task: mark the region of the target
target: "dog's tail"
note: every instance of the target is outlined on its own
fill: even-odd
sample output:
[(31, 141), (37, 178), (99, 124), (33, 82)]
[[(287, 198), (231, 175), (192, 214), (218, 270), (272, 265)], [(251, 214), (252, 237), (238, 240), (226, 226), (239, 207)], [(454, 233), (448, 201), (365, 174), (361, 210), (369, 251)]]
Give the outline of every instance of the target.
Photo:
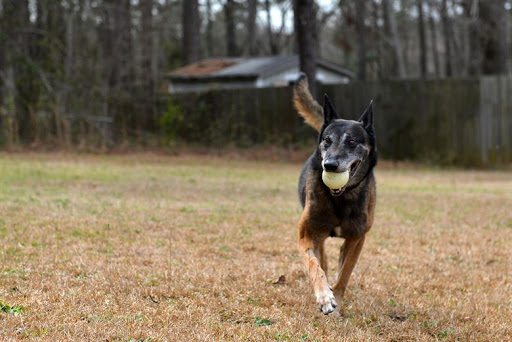
[(304, 118), (305, 122), (319, 132), (323, 126), (324, 120), (323, 108), (315, 101), (311, 94), (309, 90), (307, 76), (302, 72), (294, 88), (294, 92), (293, 99), (295, 107), (301, 116)]

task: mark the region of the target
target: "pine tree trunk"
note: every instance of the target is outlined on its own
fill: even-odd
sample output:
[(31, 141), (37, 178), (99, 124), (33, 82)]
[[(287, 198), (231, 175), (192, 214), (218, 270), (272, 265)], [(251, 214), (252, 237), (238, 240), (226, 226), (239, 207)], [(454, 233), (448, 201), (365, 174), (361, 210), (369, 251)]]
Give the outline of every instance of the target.
[(479, 38), (479, 9), (478, 0), (466, 0), (467, 16), (469, 20), (468, 35), (468, 74), (471, 76), (475, 76), (480, 74), (481, 70), (481, 48)]
[(390, 32), (392, 40), (394, 57), (394, 63), (393, 74), (397, 75), (401, 78), (406, 78), (406, 73), (405, 66), (403, 56), (402, 47), (398, 32), (394, 11), (392, 5), (389, 0), (382, 0), (383, 8), (384, 12), (386, 13), (385, 17), (387, 17), (389, 21)]
[(213, 35), (213, 30), (212, 11), (211, 0), (207, 0), (206, 4), (207, 6), (207, 15), (206, 36), (206, 41), (207, 57), (211, 57), (214, 55), (214, 51), (213, 44), (214, 46)]
[(441, 73), (440, 69), (440, 65), (438, 49), (438, 44), (436, 27), (434, 18), (433, 14), (434, 8), (430, 2), (429, 7), (430, 11), (428, 21), (430, 31), (431, 35), (432, 47), (432, 54), (434, 65), (434, 72), (436, 77), (440, 77)]
[(365, 9), (366, 1), (362, 0), (358, 0), (356, 3), (356, 29), (358, 36), (358, 80), (366, 80), (367, 76), (366, 71), (366, 42), (365, 31), (364, 20), (366, 13)]
[(451, 67), (452, 60), (452, 56), (450, 40), (451, 31), (450, 26), (450, 21), (448, 16), (447, 7), (447, 0), (442, 0), (441, 15), (443, 27), (443, 31), (445, 50), (445, 76), (450, 77), (453, 75), (452, 66)]
[(294, 19), (299, 55), (300, 70), (306, 74), (308, 78), (311, 93), (316, 99), (316, 53), (315, 49), (316, 45), (315, 38), (316, 20), (314, 8), (315, 5), (314, 0), (294, 0), (293, 4), (294, 12)]
[(277, 55), (278, 51), (278, 49), (272, 30), (271, 21), (272, 23), (271, 14), (270, 0), (265, 0), (265, 6), (267, 21), (267, 35), (269, 44), (270, 54), (273, 55)]
[(142, 106), (140, 122), (143, 128), (148, 129), (148, 125), (154, 112), (155, 100), (155, 95), (152, 63), (153, 57), (153, 16), (152, 12), (153, 8), (153, 0), (138, 0), (141, 8), (141, 36), (142, 60), (141, 66), (142, 70), (141, 75), (141, 93), (143, 97), (141, 100)]
[(487, 1), (480, 1), (480, 12), (481, 24), (480, 22), (481, 32), (483, 53), (482, 70), (483, 74), (502, 74), (506, 72), (506, 34), (505, 30), (507, 26), (506, 23), (506, 17), (507, 13), (504, 10), (504, 0), (489, 0)]
[(183, 35), (182, 45), (183, 57), (183, 65), (193, 63), (199, 60), (199, 29), (200, 27), (198, 5), (198, 0), (183, 0), (183, 7), (182, 17)]
[(30, 112), (35, 104), (37, 91), (35, 89), (33, 69), (28, 68), (28, 63), (23, 62), (31, 59), (31, 54), (35, 52), (31, 48), (31, 37), (27, 32), (31, 30), (29, 16), (29, 5), (28, 0), (19, 0), (3, 2), (4, 27), (6, 30), (5, 34), (9, 42), (10, 48), (8, 52), (12, 60), (19, 61), (13, 64), (15, 94), (14, 99), (15, 115), (18, 128), (18, 131), (13, 134), (23, 142), (27, 143), (31, 142), (34, 136), (32, 128), (32, 120)]
[(426, 39), (424, 21), (423, 4), (423, 0), (417, 0), (418, 16), (418, 27), (420, 46), (420, 74), (423, 79), (427, 76), (427, 56)]
[(248, 0), (248, 12), (247, 37), (246, 41), (247, 51), (249, 56), (254, 56), (257, 54), (256, 33), (256, 26), (257, 4), (257, 0)]
[(235, 4), (233, 0), (226, 0), (224, 7), (225, 19), (226, 31), (227, 53), (228, 56), (238, 56), (238, 50), (236, 42), (235, 20), (234, 16)]

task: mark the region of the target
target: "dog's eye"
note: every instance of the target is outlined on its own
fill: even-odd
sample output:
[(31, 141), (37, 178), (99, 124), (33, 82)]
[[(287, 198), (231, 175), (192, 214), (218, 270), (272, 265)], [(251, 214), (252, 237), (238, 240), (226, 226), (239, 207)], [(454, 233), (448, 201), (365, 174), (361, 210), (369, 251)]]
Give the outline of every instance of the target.
[(350, 140), (349, 139), (348, 144), (350, 147), (355, 147), (357, 144), (355, 140)]
[(329, 147), (332, 143), (332, 141), (330, 137), (325, 137), (324, 139), (324, 143), (326, 147)]

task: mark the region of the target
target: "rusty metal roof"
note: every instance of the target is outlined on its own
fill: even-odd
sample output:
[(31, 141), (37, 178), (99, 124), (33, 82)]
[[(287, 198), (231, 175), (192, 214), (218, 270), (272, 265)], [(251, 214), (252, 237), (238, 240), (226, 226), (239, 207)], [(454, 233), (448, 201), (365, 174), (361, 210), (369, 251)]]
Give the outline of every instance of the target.
[[(227, 78), (248, 78), (267, 77), (294, 67), (298, 67), (299, 60), (297, 55), (290, 55), (286, 56), (254, 57), (229, 58), (231, 57), (206, 59), (172, 71), (166, 76), (172, 79), (207, 79), (212, 78), (216, 79)], [(322, 59), (317, 59), (317, 65), (324, 68), (339, 74), (350, 78), (354, 78), (354, 73), (338, 65)]]
[(206, 76), (219, 71), (230, 67), (239, 63), (240, 59), (238, 58), (215, 58), (213, 59), (206, 59), (183, 67), (178, 69), (173, 70), (169, 75), (173, 76), (192, 77), (197, 77)]

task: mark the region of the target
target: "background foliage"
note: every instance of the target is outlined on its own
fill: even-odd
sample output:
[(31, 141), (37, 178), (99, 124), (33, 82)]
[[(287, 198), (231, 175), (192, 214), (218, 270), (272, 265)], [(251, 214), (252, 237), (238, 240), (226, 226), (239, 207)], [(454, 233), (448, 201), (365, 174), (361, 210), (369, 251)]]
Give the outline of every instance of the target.
[[(228, 0), (0, 0), (0, 145), (5, 148), (49, 146), (71, 147), (86, 150), (119, 146), (167, 144), (171, 140), (181, 140), (180, 127), (191, 122), (178, 120), (181, 114), (171, 114), (166, 98), (161, 96), (167, 90), (161, 75), (179, 66), (212, 56), (257, 56), (299, 53), (324, 58), (356, 71), (359, 79), (364, 82), (374, 81), (479, 77), (488, 74), (510, 75), (512, 68), (512, 0), (360, 0), (356, 1)], [(276, 118), (259, 118), (265, 114), (248, 109), (232, 119), (249, 118), (244, 122), (236, 122), (237, 127), (228, 136), (237, 138), (234, 144), (250, 146), (253, 140), (247, 131), (253, 119), (275, 122)], [(220, 96), (205, 96), (209, 101), (198, 101), (200, 111), (209, 111), (208, 121), (217, 121), (217, 115), (226, 116)], [(298, 46), (295, 17), (301, 13), (308, 13), (310, 37)], [(289, 98), (282, 97), (276, 103), (277, 107), (288, 105)], [(280, 143), (287, 144), (297, 138), (284, 136)], [(407, 118), (398, 113), (396, 120)], [(178, 97), (172, 103), (183, 102)], [(207, 136), (217, 133), (203, 132)], [(512, 115), (507, 108), (505, 115)]]

